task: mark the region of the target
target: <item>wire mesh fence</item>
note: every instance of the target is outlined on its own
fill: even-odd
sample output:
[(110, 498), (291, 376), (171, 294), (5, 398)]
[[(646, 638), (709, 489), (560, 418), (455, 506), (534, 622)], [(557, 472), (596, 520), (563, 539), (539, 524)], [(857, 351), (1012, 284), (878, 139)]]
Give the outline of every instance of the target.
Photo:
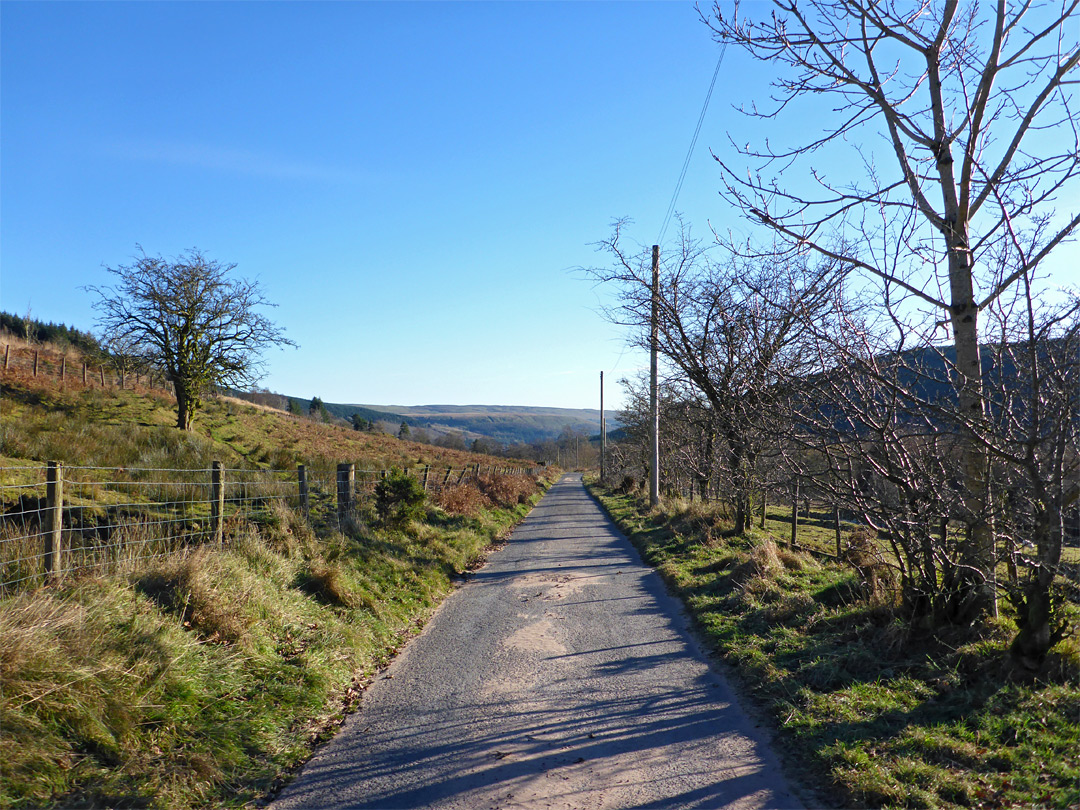
[[(341, 464), (335, 469), (261, 470), (226, 468), (216, 462), (211, 469), (69, 467), (53, 462), (0, 468), (0, 594), (27, 589), (82, 571), (109, 572), (202, 543), (223, 543), (233, 522), (269, 520), (279, 508), (300, 510), (314, 526), (340, 529), (350, 520), (362, 520), (373, 503), (378, 482), (391, 473), (387, 470), (357, 470), (353, 464)], [(419, 467), (403, 471), (431, 494), (480, 475), (527, 475), (536, 472), (530, 468), (472, 465), (454, 468)]]
[(70, 356), (59, 350), (29, 345), (20, 345), (8, 339), (0, 347), (0, 368), (4, 373), (20, 374), (27, 377), (52, 379), (64, 385), (88, 388), (153, 389), (171, 392), (172, 390), (164, 376), (159, 371), (143, 368), (126, 368), (121, 365), (87, 359), (76, 352)]

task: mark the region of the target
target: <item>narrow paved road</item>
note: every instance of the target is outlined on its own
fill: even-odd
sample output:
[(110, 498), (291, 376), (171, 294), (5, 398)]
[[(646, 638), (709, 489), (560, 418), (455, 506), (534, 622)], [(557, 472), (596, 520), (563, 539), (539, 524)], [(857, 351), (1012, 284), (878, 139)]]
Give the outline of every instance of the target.
[(800, 807), (770, 753), (753, 734), (753, 725), (735, 704), (724, 678), (712, 669), (688, 632), (679, 606), (584, 489), (579, 476), (566, 476), (548, 493), (500, 551), (440, 608), (430, 623), (364, 696), (361, 707), (272, 805), (273, 809), (327, 808), (789, 808)]

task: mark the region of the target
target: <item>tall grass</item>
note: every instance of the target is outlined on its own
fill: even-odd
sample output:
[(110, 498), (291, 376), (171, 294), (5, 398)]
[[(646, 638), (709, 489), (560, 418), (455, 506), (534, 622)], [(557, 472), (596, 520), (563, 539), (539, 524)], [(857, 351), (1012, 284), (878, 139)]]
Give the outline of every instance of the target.
[[(252, 473), (226, 489), (226, 541), (212, 548), (191, 534), (180, 544), (154, 525), (126, 523), (122, 515), (138, 501), (167, 516), (180, 501), (205, 510), (206, 486), (195, 480), (166, 485), (117, 468), (207, 469), (215, 459), (242, 470), (302, 461), (332, 484), (333, 463), (351, 461), (376, 469), (402, 459), (407, 464), (476, 463), (476, 456), (433, 448), (430, 456), (418, 455), (416, 446), (228, 403), (210, 402), (192, 434), (173, 429), (169, 398), (126, 391), (69, 390), (7, 378), (0, 406), (0, 454), (5, 484), (26, 480), (27, 509), (45, 494), (40, 472), (21, 473), (18, 468), (54, 459), (85, 470), (67, 493), (69, 554), (95, 558), (94, 572), (71, 575), (61, 584), (0, 596), (0, 807), (143, 807), (176, 808), (242, 806), (270, 795), (354, 705), (365, 683), (423, 623), (454, 581), (527, 512), (540, 489), (531, 481), (508, 503), (464, 516), (433, 507), (419, 520), (387, 531), (370, 528), (361, 512), (341, 531), (329, 520), (314, 528), (286, 504), (281, 483)], [(29, 543), (24, 562), (30, 575), (40, 575), (35, 529), (4, 521), (9, 540)], [(206, 524), (198, 509), (183, 521), (185, 533)], [(325, 491), (314, 489), (313, 508), (333, 508)], [(107, 525), (96, 541), (73, 528)], [(232, 510), (242, 502), (249, 507), (247, 518)]]
[(382, 534), (365, 528), (351, 535), (318, 535), (290, 509), (276, 506), (260, 525), (236, 525), (225, 548), (196, 547), (155, 560), (115, 564), (112, 576), (77, 579), (60, 588), (43, 588), (0, 600), (0, 700), (4, 732), (0, 737), (0, 806), (147, 806), (169, 808), (238, 806), (269, 794), (339, 722), (365, 682), (424, 621), (455, 581), (529, 506), (484, 520), (432, 515), (433, 521)]

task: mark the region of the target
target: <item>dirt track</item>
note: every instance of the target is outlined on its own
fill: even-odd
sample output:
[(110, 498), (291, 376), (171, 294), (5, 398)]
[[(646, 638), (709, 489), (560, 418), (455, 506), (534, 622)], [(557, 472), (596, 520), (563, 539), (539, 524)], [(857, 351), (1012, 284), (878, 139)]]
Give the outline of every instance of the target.
[(749, 719), (736, 706), (726, 682), (709, 664), (687, 631), (680, 608), (585, 491), (578, 476), (567, 476), (549, 492), (504, 548), (443, 604), (430, 624), (364, 696), (362, 707), (273, 804), (274, 810), (314, 808), (801, 808)]

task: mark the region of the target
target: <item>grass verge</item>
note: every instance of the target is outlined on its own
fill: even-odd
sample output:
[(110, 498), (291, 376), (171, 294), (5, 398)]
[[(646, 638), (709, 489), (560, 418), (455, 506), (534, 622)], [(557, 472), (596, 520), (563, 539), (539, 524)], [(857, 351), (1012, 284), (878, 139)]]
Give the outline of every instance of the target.
[(370, 679), (424, 623), (463, 571), (471, 567), (528, 512), (543, 487), (534, 484), (528, 497), (518, 485), (513, 503), (492, 503), (468, 516), (431, 508), (424, 520), (389, 530), (358, 524), (346, 534), (317, 534), (292, 512), (279, 508), (260, 524), (238, 525), (223, 548), (199, 547), (108, 577), (82, 579), (5, 598), (0, 608), (0, 807), (153, 807), (158, 808), (237, 807), (266, 798), (336, 728)]
[(931, 808), (1080, 807), (1080, 649), (1075, 636), (1057, 645), (1038, 678), (1020, 677), (1010, 667), (1007, 646), (1016, 630), (1008, 616), (982, 627), (915, 634), (898, 619), (893, 607), (865, 597), (853, 570), (786, 549), (772, 535), (731, 536), (722, 520), (702, 505), (673, 501), (651, 511), (642, 498), (593, 485), (589, 487), (649, 564), (653, 565), (685, 603), (706, 641), (733, 669), (743, 688), (774, 722), (778, 739), (806, 780), (846, 807)]

